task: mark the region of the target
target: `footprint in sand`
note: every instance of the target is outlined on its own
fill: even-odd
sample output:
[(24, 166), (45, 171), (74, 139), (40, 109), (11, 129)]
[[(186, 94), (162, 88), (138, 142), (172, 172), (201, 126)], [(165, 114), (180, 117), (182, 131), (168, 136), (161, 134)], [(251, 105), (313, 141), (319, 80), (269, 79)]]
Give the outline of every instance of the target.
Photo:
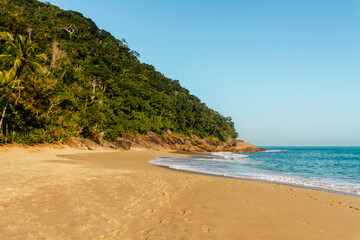
[(181, 214), (185, 214), (187, 212), (184, 210), (179, 210), (180, 215)]
[(348, 208), (356, 210), (360, 210), (360, 209), (352, 206), (348, 206)]
[(169, 207), (169, 204), (165, 203), (167, 202), (159, 201), (158, 204), (163, 207)]
[(172, 198), (172, 196), (164, 192), (162, 194), (163, 196), (168, 198)]
[(210, 228), (209, 227), (204, 225), (203, 227), (202, 225), (202, 229), (204, 233), (206, 233), (210, 232)]
[(317, 199), (311, 196), (309, 196), (307, 197), (313, 200), (317, 200)]
[(154, 230), (154, 228), (149, 228), (147, 229), (141, 230), (140, 233), (143, 234), (147, 234)]
[(331, 202), (327, 202), (327, 205), (334, 206), (332, 205), (338, 204), (339, 205), (343, 203), (338, 201), (337, 201), (333, 201)]
[(146, 211), (149, 213), (153, 213), (154, 211), (154, 209), (150, 209)]

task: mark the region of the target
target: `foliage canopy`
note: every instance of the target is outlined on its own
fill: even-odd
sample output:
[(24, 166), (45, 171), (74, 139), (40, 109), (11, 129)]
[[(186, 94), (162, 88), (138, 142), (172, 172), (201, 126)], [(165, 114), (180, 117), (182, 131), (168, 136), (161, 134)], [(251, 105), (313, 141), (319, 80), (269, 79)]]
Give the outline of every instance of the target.
[[(41, 132), (43, 141), (47, 139), (55, 139), (61, 134), (68, 136), (79, 135), (92, 139), (103, 138), (111, 141), (125, 133), (146, 134), (149, 130), (161, 135), (168, 131), (187, 136), (214, 137), (224, 140), (237, 137), (232, 120), (209, 108), (175, 80), (167, 78), (150, 65), (142, 63), (138, 60), (139, 54), (129, 48), (125, 40), (115, 39), (110, 33), (98, 28), (93, 21), (74, 11), (65, 11), (53, 5), (32, 0), (0, 0), (0, 32), (7, 32), (15, 38), (27, 38), (31, 57), (16, 74), (15, 79), (21, 80), (21, 89), (9, 91), (9, 81), (5, 81), (6, 72), (11, 70), (16, 62), (25, 59), (15, 49), (8, 45), (6, 39), (0, 40), (0, 54), (9, 56), (9, 59), (1, 58), (0, 63), (1, 96), (0, 103), (0, 111), (2, 111), (8, 98), (10, 102), (8, 112), (4, 120), (5, 133)], [(2, 97), (16, 94), (16, 98)], [(43, 71), (36, 71), (40, 66)]]

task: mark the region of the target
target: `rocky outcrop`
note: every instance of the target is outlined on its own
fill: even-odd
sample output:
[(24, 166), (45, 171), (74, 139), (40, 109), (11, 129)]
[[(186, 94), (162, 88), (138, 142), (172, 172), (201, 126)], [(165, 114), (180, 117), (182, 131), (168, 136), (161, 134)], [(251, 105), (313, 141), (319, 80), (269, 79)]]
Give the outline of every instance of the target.
[(131, 147), (135, 145), (134, 144), (132, 141), (125, 140), (123, 139), (119, 139), (119, 140), (115, 142), (115, 146), (118, 148), (120, 148), (126, 150), (130, 150)]
[(101, 147), (119, 149), (128, 150), (132, 148), (163, 149), (181, 150), (191, 152), (257, 152), (265, 150), (240, 140), (233, 139), (225, 142), (213, 139), (202, 139), (196, 136), (188, 137), (182, 137), (168, 133), (161, 137), (150, 131), (148, 134), (138, 137), (131, 134), (125, 134), (115, 142), (111, 143), (103, 140), (100, 145), (90, 140), (78, 138), (72, 138), (66, 143), (72, 147), (91, 150), (101, 148)]
[(100, 145), (88, 139), (85, 139), (77, 137), (72, 137), (65, 143), (71, 147), (80, 149), (89, 150), (94, 150), (100, 148), (98, 147), (102, 147)]

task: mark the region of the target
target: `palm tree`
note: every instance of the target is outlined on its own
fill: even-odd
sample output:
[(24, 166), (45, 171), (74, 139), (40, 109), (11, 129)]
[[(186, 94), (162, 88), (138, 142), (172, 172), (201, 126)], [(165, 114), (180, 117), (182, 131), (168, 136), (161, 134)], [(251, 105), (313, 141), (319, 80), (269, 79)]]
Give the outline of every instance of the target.
[[(20, 90), (21, 88), (19, 85), (19, 80), (13, 79), (9, 76), (11, 75), (10, 72), (6, 71), (2, 71), (4, 72), (0, 72), (0, 99), (7, 97), (6, 103), (1, 116), (0, 123), (0, 134), (2, 134), (2, 130), (3, 120), (5, 116), (7, 106), (8, 106), (10, 98), (16, 98), (16, 96), (13, 92), (13, 90)], [(17, 87), (15, 86), (18, 85)]]
[(39, 73), (43, 72), (42, 64), (38, 63), (46, 59), (44, 54), (36, 54), (37, 44), (31, 42), (27, 37), (20, 35), (14, 35), (10, 33), (6, 32), (0, 32), (0, 40), (5, 40), (5, 48), (6, 54), (2, 54), (0, 57), (12, 63), (12, 67), (7, 71), (3, 71), (0, 77), (3, 84), (4, 88), (2, 92), (6, 90), (7, 94), (4, 94), (8, 97), (4, 108), (2, 114), (0, 121), (0, 134), (2, 134), (2, 130), (3, 122), (7, 108), (9, 103), (10, 97), (15, 95), (13, 91), (20, 88), (21, 78), (23, 74), (27, 71), (34, 73)]

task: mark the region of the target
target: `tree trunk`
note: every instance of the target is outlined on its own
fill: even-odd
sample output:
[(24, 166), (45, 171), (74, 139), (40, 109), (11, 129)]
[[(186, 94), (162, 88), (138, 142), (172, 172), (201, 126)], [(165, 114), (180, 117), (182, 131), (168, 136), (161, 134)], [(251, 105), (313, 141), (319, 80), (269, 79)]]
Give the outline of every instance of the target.
[[(9, 103), (9, 98), (8, 98), (4, 108), (2, 114), (0, 122), (0, 134), (3, 135), (3, 123), (5, 116), (6, 110)], [(16, 83), (17, 82), (14, 82), (11, 88), (14, 88)], [(17, 78), (17, 74), (16, 72), (14, 80), (15, 79), (19, 79)], [(17, 98), (16, 103), (18, 100)], [(23, 68), (21, 67), (20, 67), (21, 69)]]
[(7, 101), (3, 111), (2, 114), (0, 122), (0, 133), (2, 136), (3, 132), (3, 121), (5, 117), (6, 110), (9, 102), (9, 99), (7, 99)]

